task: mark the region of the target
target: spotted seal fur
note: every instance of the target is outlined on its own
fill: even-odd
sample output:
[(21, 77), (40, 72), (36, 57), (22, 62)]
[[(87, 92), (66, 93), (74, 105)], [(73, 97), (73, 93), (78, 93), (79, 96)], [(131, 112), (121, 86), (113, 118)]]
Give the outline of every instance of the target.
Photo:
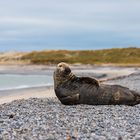
[(121, 105), (119, 104), (128, 105), (135, 105), (140, 103), (140, 94), (132, 90), (129, 90), (128, 88), (118, 85), (112, 85), (100, 84), (96, 79), (88, 77), (78, 77), (73, 74), (68, 64), (62, 62), (58, 64), (55, 71), (54, 72), (54, 87), (55, 93), (58, 98), (61, 102), (62, 104), (69, 105), (83, 104), (94, 105)]

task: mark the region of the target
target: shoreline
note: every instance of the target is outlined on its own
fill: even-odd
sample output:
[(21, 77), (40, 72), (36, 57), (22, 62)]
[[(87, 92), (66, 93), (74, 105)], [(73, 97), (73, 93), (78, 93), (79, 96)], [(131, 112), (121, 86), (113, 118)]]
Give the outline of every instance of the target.
[[(124, 78), (133, 73), (140, 71), (140, 68), (134, 68), (136, 67), (131, 68), (125, 67), (126, 68), (114, 67), (100, 67), (88, 65), (88, 67), (85, 67), (85, 65), (75, 66), (72, 65), (71, 67), (74, 74), (78, 75), (76, 76), (81, 76), (96, 77), (100, 82), (111, 84), (111, 83), (107, 81), (114, 81), (117, 79)], [(38, 87), (32, 87), (20, 89), (2, 90), (0, 92), (0, 104), (10, 102), (14, 100), (23, 99), (33, 98), (36, 97), (40, 98), (51, 97), (56, 97), (54, 91), (53, 86), (42, 86)], [(21, 74), (26, 75), (30, 74), (35, 75), (52, 75), (55, 67), (49, 66), (30, 66), (32, 65), (26, 66), (20, 66), (16, 65), (18, 66), (0, 66), (0, 74)]]
[[(77, 75), (84, 75), (89, 74), (89, 76), (93, 76), (97, 74), (114, 74), (116, 78), (117, 74), (119, 76), (128, 75), (132, 73), (136, 72), (140, 70), (140, 67), (131, 67), (123, 66), (125, 67), (113, 66), (105, 66), (87, 65), (70, 65), (71, 68), (74, 74), (75, 73)], [(42, 65), (0, 65), (0, 74), (11, 74), (28, 75), (52, 75), (54, 70), (56, 66)]]

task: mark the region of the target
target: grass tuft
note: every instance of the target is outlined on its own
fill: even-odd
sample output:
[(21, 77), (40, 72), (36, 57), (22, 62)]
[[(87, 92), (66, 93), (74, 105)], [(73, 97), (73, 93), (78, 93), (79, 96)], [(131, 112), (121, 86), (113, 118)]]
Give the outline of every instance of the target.
[(29, 63), (36, 64), (56, 64), (63, 61), (64, 62), (70, 63), (72, 64), (76, 63), (87, 64), (127, 64), (136, 64), (140, 65), (140, 48), (136, 48), (133, 47), (129, 48), (116, 48), (112, 49), (98, 50), (72, 51), (65, 50), (49, 51), (34, 51), (30, 53), (23, 55), (21, 59), (26, 61), (27, 60), (31, 62)]

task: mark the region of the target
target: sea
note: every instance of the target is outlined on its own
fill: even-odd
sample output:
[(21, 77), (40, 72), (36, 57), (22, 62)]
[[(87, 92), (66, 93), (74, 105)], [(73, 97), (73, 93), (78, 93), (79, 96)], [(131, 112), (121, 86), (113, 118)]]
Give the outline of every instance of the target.
[[(53, 73), (51, 72), (47, 72), (47, 73), (39, 71), (41, 72), (37, 73), (26, 72), (24, 74), (22, 73), (11, 73), (13, 74), (3, 73), (1, 71), (0, 76), (0, 91), (6, 90), (21, 89), (37, 87), (52, 86), (54, 84), (53, 77)], [(137, 70), (134, 68), (119, 68), (113, 67), (115, 68), (105, 67), (98, 68), (94, 69), (92, 69), (86, 70), (88, 69), (80, 70), (81, 69), (73, 71), (75, 74), (78, 73), (81, 75), (79, 76), (89, 76), (93, 75), (96, 78), (103, 77), (101, 76), (105, 75), (107, 76), (102, 78), (108, 78), (120, 76), (124, 75), (128, 75), (134, 72), (138, 71), (138, 68)]]
[(21, 74), (0, 74), (0, 91), (5, 90), (20, 89), (29, 88), (36, 87), (49, 86), (53, 85), (53, 76), (51, 75), (37, 75), (27, 74), (29, 75)]

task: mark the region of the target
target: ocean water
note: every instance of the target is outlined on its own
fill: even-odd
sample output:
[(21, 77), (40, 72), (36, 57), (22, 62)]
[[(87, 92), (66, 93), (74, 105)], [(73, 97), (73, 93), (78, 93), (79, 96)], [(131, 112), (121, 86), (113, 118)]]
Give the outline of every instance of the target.
[(36, 87), (46, 86), (53, 85), (53, 79), (52, 75), (29, 75), (13, 74), (0, 74), (0, 90), (4, 90), (19, 89), (25, 88)]
[[(30, 73), (26, 74), (0, 74), (0, 91), (4, 90), (19, 89), (27, 88), (36, 87), (48, 86), (53, 85), (53, 78), (52, 73), (46, 74), (41, 74), (43, 73), (37, 74), (33, 74)], [(75, 70), (72, 72), (81, 76), (85, 76), (85, 75), (90, 77), (91, 76), (95, 76), (93, 77), (98, 78), (103, 75), (106, 74), (106, 77), (102, 77), (105, 78), (110, 78), (119, 76), (128, 75), (134, 72), (138, 71), (138, 68), (137, 70), (134, 68), (127, 68), (105, 67), (99, 68), (101, 67), (97, 68), (99, 67), (92, 69), (87, 69)]]

